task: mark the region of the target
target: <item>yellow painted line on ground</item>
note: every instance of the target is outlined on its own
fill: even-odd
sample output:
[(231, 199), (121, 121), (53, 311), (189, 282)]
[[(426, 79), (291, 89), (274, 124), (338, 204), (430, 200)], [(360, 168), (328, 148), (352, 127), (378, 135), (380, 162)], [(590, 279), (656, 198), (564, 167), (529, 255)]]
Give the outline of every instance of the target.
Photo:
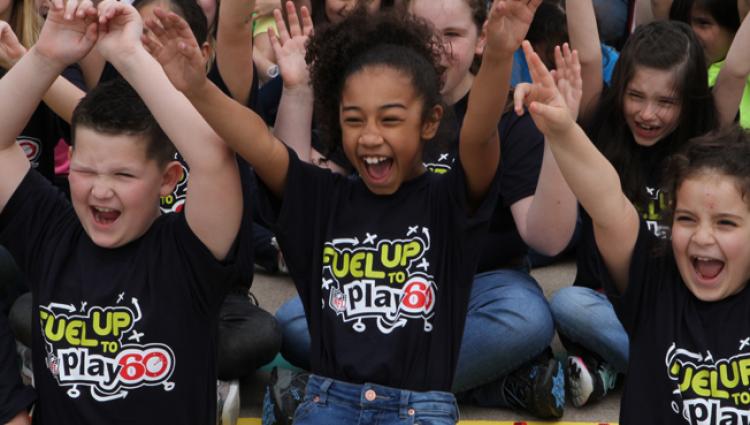
[[(523, 421), (498, 421), (476, 420), (463, 420), (458, 423), (460, 425), (546, 425), (553, 423), (556, 425), (617, 425), (616, 423), (598, 422), (545, 422)], [(261, 420), (258, 418), (240, 418), (237, 423), (237, 425), (261, 425)]]

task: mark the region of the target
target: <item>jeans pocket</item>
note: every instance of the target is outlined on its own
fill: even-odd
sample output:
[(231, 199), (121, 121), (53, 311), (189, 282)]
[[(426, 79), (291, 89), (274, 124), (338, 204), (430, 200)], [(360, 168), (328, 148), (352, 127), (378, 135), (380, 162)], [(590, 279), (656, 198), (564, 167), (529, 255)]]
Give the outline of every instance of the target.
[(294, 415), (293, 422), (295, 424), (299, 423), (303, 423), (305, 419), (311, 415), (321, 404), (313, 399), (307, 399), (300, 404), (297, 408)]

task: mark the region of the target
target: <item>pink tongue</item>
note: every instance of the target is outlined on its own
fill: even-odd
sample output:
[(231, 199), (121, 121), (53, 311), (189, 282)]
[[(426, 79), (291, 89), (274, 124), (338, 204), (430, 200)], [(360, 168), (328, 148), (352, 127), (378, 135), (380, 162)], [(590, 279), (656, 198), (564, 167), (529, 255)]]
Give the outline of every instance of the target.
[(384, 161), (382, 161), (377, 164), (371, 164), (367, 165), (367, 169), (369, 174), (373, 179), (377, 180), (381, 179), (386, 176), (390, 169), (392, 162), (391, 158)]
[(720, 273), (723, 268), (724, 263), (720, 261), (716, 260), (705, 261), (697, 260), (693, 263), (695, 263), (695, 267), (698, 273), (705, 278), (714, 278)]
[(97, 219), (97, 220), (101, 222), (112, 222), (118, 218), (120, 214), (121, 213), (117, 211), (105, 212), (96, 211)]

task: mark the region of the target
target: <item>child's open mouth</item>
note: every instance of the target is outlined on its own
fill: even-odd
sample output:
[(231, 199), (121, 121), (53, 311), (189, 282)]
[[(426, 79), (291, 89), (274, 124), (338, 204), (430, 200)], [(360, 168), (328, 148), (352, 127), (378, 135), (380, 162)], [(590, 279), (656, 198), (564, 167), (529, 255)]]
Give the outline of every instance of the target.
[(91, 207), (92, 214), (96, 223), (102, 225), (108, 225), (112, 223), (120, 216), (121, 212), (117, 210), (107, 208), (99, 207)]
[(717, 277), (724, 267), (725, 262), (707, 257), (692, 257), (692, 264), (697, 275), (704, 280), (711, 280)]
[(642, 137), (648, 138), (655, 137), (659, 132), (661, 128), (660, 126), (652, 126), (636, 122), (635, 125), (635, 129), (638, 135)]
[(373, 181), (378, 182), (385, 180), (391, 169), (393, 162), (392, 158), (390, 158), (379, 156), (369, 156), (367, 157), (361, 157), (365, 164), (365, 168), (369, 178)]

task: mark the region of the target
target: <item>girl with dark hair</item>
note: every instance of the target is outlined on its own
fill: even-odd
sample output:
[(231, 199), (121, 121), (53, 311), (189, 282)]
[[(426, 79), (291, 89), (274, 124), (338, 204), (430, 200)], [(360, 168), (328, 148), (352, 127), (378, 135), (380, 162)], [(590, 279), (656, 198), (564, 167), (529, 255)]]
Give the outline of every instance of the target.
[(595, 237), (596, 266), (601, 272), (602, 282), (630, 339), (630, 366), (620, 407), (620, 423), (624, 425), (650, 423), (667, 424), (741, 422), (749, 419), (747, 405), (739, 395), (748, 387), (742, 365), (747, 365), (750, 327), (750, 252), (747, 241), (750, 236), (750, 164), (750, 135), (735, 125), (685, 142), (664, 165), (665, 191), (664, 206), (671, 230), (670, 242), (656, 236), (642, 218), (642, 213), (624, 189), (624, 183), (610, 161), (595, 148), (572, 118), (550, 75), (526, 43), (530, 65), (536, 69), (535, 89), (526, 100), (536, 123), (548, 139), (565, 178), (590, 217)]
[(357, 7), (364, 7), (371, 13), (382, 10), (386, 10), (394, 6), (394, 0), (311, 0), (313, 24), (317, 26), (326, 23), (336, 23), (342, 20)]
[[(421, 160), (424, 147), (435, 136), (442, 116), (440, 53), (431, 30), (421, 22), (404, 15), (355, 13), (334, 26), (317, 30), (310, 40), (307, 57), (316, 104), (330, 144), (340, 146), (360, 177), (344, 177), (302, 162), (269, 131), (260, 117), (232, 101), (206, 82), (197, 46), (183, 22), (177, 32), (152, 25), (167, 52), (155, 51), (174, 82), (227, 142), (253, 165), (269, 194), (264, 212), (271, 218), (291, 274), (304, 305), (312, 339), (311, 370), (304, 401), (296, 411), (296, 424), (321, 423), (402, 423), (404, 419), (422, 423), (454, 423), (458, 420), (455, 398), (450, 392), (463, 331), (472, 277), (476, 265), (477, 237), (486, 226), (494, 201), (494, 183), (500, 148), (496, 125), (505, 104), (512, 55), (525, 34), (540, 0), (495, 0), (487, 25), (487, 45), (463, 121), (455, 170), (441, 175), (427, 172)], [(161, 23), (170, 29), (179, 18), (172, 15)]]
[[(564, 406), (563, 370), (548, 349), (554, 333), (554, 327), (548, 305), (538, 284), (529, 274), (525, 258), (528, 244), (545, 253), (554, 254), (565, 247), (573, 230), (576, 213), (575, 199), (564, 183), (550, 154), (545, 154), (544, 141), (528, 115), (518, 116), (506, 108), (497, 124), (503, 168), (498, 177), (499, 196), (494, 200), (490, 229), (479, 238), (481, 252), (469, 299), (469, 307), (452, 391), (463, 401), (488, 406), (516, 408), (544, 418), (561, 417)], [(405, 2), (405, 11), (428, 22), (445, 49), (440, 62), (445, 68), (441, 96), (447, 110), (435, 139), (425, 146), (421, 161), (432, 173), (443, 174), (455, 169), (458, 155), (460, 128), (466, 115), (468, 101), (476, 76), (472, 71), (485, 48), (486, 36), (481, 30), (488, 15), (484, 0), (412, 0)], [(312, 113), (309, 107), (312, 95), (307, 87), (305, 70), (299, 59), (281, 66), (285, 89), (275, 130), (277, 136), (288, 142), (302, 158), (310, 158), (308, 123)], [(284, 356), (299, 367), (309, 368), (310, 336), (300, 298), (294, 298), (279, 308), (276, 314), (284, 335)], [(304, 45), (304, 34), (284, 42), (282, 46)], [(554, 215), (546, 213), (553, 208), (559, 212)], [(287, 57), (280, 50), (278, 57)]]
[[(671, 21), (661, 21), (638, 27), (626, 42), (614, 71), (611, 84), (604, 92), (601, 87), (590, 95), (595, 108), (583, 120), (594, 143), (617, 171), (623, 191), (635, 206), (651, 232), (658, 237), (669, 238), (669, 228), (662, 211), (667, 205), (658, 185), (667, 157), (691, 139), (717, 127), (716, 111), (707, 81), (705, 60), (700, 44), (687, 24)], [(558, 332), (569, 353), (566, 374), (566, 391), (576, 407), (601, 398), (615, 385), (617, 374), (626, 372), (628, 361), (628, 338), (610, 303), (600, 291), (606, 275), (598, 265), (598, 258), (591, 219), (583, 212), (580, 239), (577, 252), (578, 273), (573, 286), (559, 290), (550, 301)]]

